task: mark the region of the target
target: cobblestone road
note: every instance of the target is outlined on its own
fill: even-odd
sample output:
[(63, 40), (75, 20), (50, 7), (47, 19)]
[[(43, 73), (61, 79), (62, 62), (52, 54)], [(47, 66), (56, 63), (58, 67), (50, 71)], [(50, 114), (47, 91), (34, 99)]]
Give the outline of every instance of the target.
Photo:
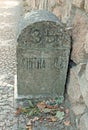
[(22, 130), (23, 127), (23, 130), (25, 130), (25, 126), (27, 122), (27, 118), (25, 117), (22, 116), (24, 115), (17, 116), (15, 115), (16, 109), (16, 101), (14, 99), (14, 76), (12, 75), (6, 75), (8, 74), (4, 75), (6, 74), (0, 76), (0, 130)]
[[(14, 75), (16, 72), (16, 46), (17, 42), (16, 41), (18, 29), (18, 25), (20, 20), (21, 14), (21, 1), (19, 0), (0, 0), (0, 130), (19, 130), (19, 121), (20, 119), (14, 116), (15, 110), (14, 90)], [(23, 120), (24, 119), (21, 119), (21, 123)]]
[(15, 60), (16, 62), (16, 47), (17, 41), (16, 43), (18, 29), (18, 25), (20, 20), (22, 10), (21, 7), (22, 7), (20, 3), (21, 3), (21, 0), (0, 0), (0, 74), (12, 73), (13, 74), (15, 73), (16, 69)]

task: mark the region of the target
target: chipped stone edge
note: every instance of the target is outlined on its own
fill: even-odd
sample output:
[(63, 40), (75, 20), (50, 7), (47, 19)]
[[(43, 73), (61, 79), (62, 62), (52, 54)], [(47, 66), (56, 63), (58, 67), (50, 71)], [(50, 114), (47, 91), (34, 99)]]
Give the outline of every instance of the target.
[(18, 98), (17, 85), (17, 75), (14, 76), (14, 82), (15, 80), (14, 85), (14, 99), (17, 99)]

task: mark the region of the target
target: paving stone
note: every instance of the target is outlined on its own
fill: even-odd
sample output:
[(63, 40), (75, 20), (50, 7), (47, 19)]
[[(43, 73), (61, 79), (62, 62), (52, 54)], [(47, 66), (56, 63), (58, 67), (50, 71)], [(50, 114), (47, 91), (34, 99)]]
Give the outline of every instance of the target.
[(4, 126), (5, 122), (0, 122), (0, 127)]

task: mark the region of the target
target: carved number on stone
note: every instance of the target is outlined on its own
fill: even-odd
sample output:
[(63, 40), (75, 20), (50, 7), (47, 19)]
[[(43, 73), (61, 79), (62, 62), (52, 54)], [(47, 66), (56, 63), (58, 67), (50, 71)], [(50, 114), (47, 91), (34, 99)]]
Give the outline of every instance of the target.
[[(49, 30), (46, 31), (45, 34), (44, 33), (42, 35), (41, 32), (37, 29), (36, 30), (33, 30), (31, 32), (32, 39), (34, 43), (39, 43), (43, 45), (42, 43), (43, 43), (43, 42), (40, 41), (44, 41), (44, 43), (52, 43), (52, 42), (56, 41), (56, 37), (54, 35), (49, 33)], [(41, 42), (41, 43), (40, 42)]]
[(41, 34), (39, 30), (37, 28), (36, 30), (32, 30), (31, 34), (33, 42), (35, 43), (39, 43), (41, 40)]

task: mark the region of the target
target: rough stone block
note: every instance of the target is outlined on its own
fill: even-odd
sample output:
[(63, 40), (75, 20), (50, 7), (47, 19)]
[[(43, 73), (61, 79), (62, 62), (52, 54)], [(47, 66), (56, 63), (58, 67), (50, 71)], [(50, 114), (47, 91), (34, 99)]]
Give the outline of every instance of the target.
[(84, 113), (86, 107), (85, 104), (72, 104), (72, 109), (74, 113), (76, 116)]
[(84, 8), (84, 0), (73, 0), (72, 3), (76, 6), (80, 8)]
[(87, 13), (88, 13), (88, 0), (85, 0), (85, 6), (84, 7)]
[(88, 130), (88, 113), (86, 113), (81, 117), (80, 122), (80, 130)]
[(80, 88), (83, 98), (84, 101), (87, 107), (88, 107), (88, 81), (86, 77), (87, 75), (86, 74), (87, 70), (87, 66), (88, 65), (84, 64), (80, 66), (82, 67), (81, 68), (79, 74), (79, 79), (78, 79), (80, 84)]
[(54, 96), (58, 95), (63, 95), (64, 94), (64, 90), (66, 79), (68, 65), (70, 49), (70, 37), (68, 33), (69, 32), (66, 32), (63, 24), (59, 22), (59, 21), (56, 16), (46, 11), (37, 11), (31, 13), (28, 18), (27, 21), (27, 23), (29, 19), (29, 25), (24, 28), (18, 38), (17, 55), (17, 77), (18, 95), (21, 95), (26, 96), (30, 95), (30, 97), (34, 96), (48, 96), (52, 95)]
[(71, 58), (76, 64), (82, 63), (86, 63), (88, 59), (88, 53), (86, 52), (88, 52), (87, 48), (88, 50), (87, 45), (88, 47), (88, 41), (87, 43), (88, 39), (88, 19), (87, 15), (83, 12), (79, 10), (77, 10), (74, 18), (73, 25), (73, 29), (72, 33), (73, 41), (72, 51)]
[(39, 10), (43, 10), (43, 9), (53, 12), (56, 16), (60, 16), (61, 17), (61, 21), (64, 23), (66, 23), (68, 20), (70, 16), (71, 10), (71, 4), (72, 6), (71, 2), (72, 4), (71, 0), (40, 0), (42, 1), (38, 0), (25, 0), (24, 5), (25, 12), (30, 12), (32, 10), (37, 10), (35, 9)]
[(79, 103), (77, 104), (85, 104), (88, 108), (88, 87), (87, 72), (87, 65), (85, 64), (81, 64), (77, 65), (77, 66), (72, 68), (70, 71), (70, 77), (67, 87), (68, 87), (68, 91), (69, 99), (71, 102), (71, 103), (75, 104)]
[(77, 74), (78, 76), (77, 71), (77, 67), (74, 67), (70, 69), (70, 71), (69, 78), (70, 76), (69, 81), (67, 85), (67, 89), (69, 97), (69, 101), (70, 99), (71, 103), (75, 103), (75, 105), (78, 101), (79, 103), (83, 102), (83, 100), (80, 102), (82, 96), (80, 88), (80, 85), (78, 79), (78, 78)]

